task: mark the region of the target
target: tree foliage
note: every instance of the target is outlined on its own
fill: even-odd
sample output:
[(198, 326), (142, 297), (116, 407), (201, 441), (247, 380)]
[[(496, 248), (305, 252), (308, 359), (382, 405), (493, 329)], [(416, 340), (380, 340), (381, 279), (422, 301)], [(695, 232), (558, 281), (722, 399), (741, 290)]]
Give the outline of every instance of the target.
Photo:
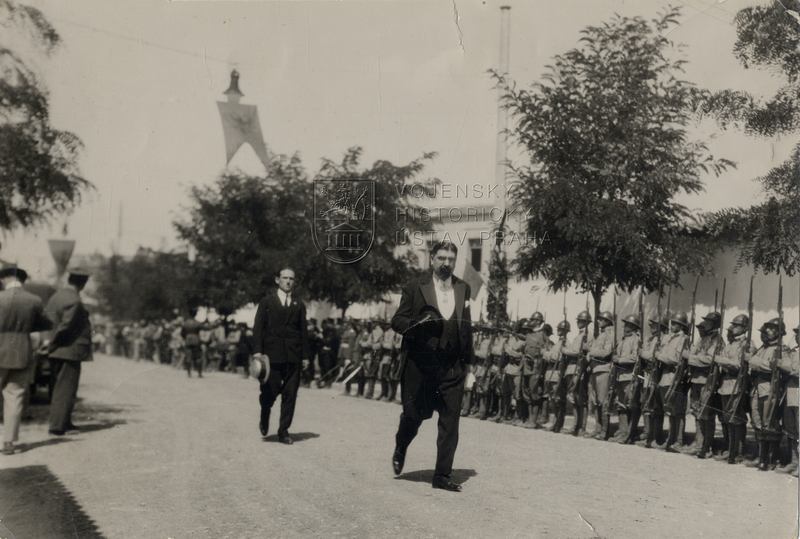
[(49, 55), (60, 43), (59, 35), (39, 10), (7, 0), (0, 0), (0, 107), (0, 228), (8, 230), (21, 226), (25, 227), (45, 221), (59, 214), (70, 211), (80, 202), (82, 193), (92, 186), (81, 176), (78, 167), (78, 155), (82, 147), (80, 139), (72, 133), (54, 128), (50, 122), (47, 90), (27, 58), (15, 51), (15, 36), (23, 35), (26, 39), (35, 43), (41, 52)]
[[(714, 116), (723, 128), (733, 126), (755, 136), (769, 136), (795, 134), (800, 130), (800, 20), (795, 19), (790, 12), (800, 13), (800, 0), (785, 0), (768, 5), (745, 8), (736, 15), (737, 39), (733, 51), (745, 68), (756, 66), (782, 76), (786, 83), (772, 96), (761, 98), (740, 90), (730, 89), (704, 95), (699, 108), (701, 114)], [(747, 208), (731, 208), (709, 215), (707, 221), (708, 230), (722, 239), (731, 241), (741, 248), (739, 265), (747, 263), (764, 272), (785, 272), (790, 275), (800, 272), (800, 144), (797, 144), (786, 161), (758, 179), (767, 198), (766, 202)]]
[(130, 260), (114, 255), (95, 264), (96, 272), (94, 278), (97, 282), (96, 292), (102, 312), (117, 320), (172, 319), (176, 310), (184, 315), (189, 308), (198, 304), (200, 296), (191, 266), (185, 253), (164, 252), (141, 248)]
[(375, 184), (376, 220), (375, 240), (367, 256), (356, 263), (342, 264), (329, 261), (315, 247), (311, 233), (314, 184), (307, 175), (298, 157), (273, 156), (265, 177), (246, 176), (236, 173), (224, 173), (213, 185), (191, 188), (187, 217), (174, 223), (179, 236), (196, 250), (195, 267), (203, 304), (228, 313), (257, 300), (274, 284), (274, 275), (288, 265), (296, 270), (300, 292), (312, 300), (327, 300), (345, 311), (352, 303), (380, 300), (389, 292), (396, 290), (408, 275), (408, 266), (413, 262), (413, 253), (397, 249), (404, 236), (398, 233), (404, 225), (410, 230), (425, 229), (426, 223), (412, 220), (398, 221), (398, 211), (408, 211), (414, 206), (403, 187), (406, 182), (415, 182), (432, 154), (427, 154), (404, 165), (396, 165), (381, 159), (368, 168), (360, 167), (361, 148), (355, 147), (347, 151), (341, 161), (325, 160), (314, 180), (370, 180)]
[(703, 190), (702, 173), (718, 174), (734, 163), (710, 155), (705, 143), (689, 140), (686, 127), (692, 115), (697, 88), (682, 78), (684, 59), (675, 59), (676, 47), (665, 35), (679, 21), (679, 10), (671, 9), (652, 20), (616, 16), (608, 22), (582, 30), (579, 46), (555, 58), (541, 79), (528, 89), (520, 89), (511, 81), (494, 74), (505, 93), (504, 101), (517, 123), (510, 133), (528, 154), (531, 164), (514, 169), (520, 180), (511, 193), (515, 202), (525, 209), (528, 237), (541, 238), (546, 231), (547, 239), (522, 245), (513, 268), (520, 277), (545, 277), (554, 291), (574, 285), (593, 294), (597, 310), (602, 292), (614, 283), (627, 290), (642, 285), (651, 290), (662, 284), (675, 283), (681, 270), (702, 267), (705, 256), (694, 238), (694, 220), (687, 208), (675, 201), (676, 194), (696, 194)]

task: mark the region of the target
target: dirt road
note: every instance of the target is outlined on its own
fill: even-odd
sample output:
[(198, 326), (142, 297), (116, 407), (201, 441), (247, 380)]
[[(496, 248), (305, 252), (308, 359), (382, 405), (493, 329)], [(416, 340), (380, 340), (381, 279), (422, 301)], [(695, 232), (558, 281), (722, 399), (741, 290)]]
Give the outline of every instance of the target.
[(168, 367), (101, 356), (84, 368), (76, 421), (84, 430), (55, 440), (48, 436), (42, 409), (34, 410), (41, 420), (23, 426), (21, 438), (29, 447), (20, 454), (0, 458), (0, 537), (212, 537), (655, 537), (796, 537), (797, 480), (788, 476), (650, 450), (467, 419), (462, 421), (455, 476), (465, 484), (462, 494), (433, 490), (430, 484), (435, 455), (436, 421), (427, 421), (409, 451), (404, 475), (395, 480), (389, 463), (400, 406), (342, 396), (338, 390), (301, 389), (293, 430), (297, 441), (292, 447), (276, 443), (274, 435), (263, 442), (258, 432), (257, 384), (230, 374), (211, 373), (201, 380)]

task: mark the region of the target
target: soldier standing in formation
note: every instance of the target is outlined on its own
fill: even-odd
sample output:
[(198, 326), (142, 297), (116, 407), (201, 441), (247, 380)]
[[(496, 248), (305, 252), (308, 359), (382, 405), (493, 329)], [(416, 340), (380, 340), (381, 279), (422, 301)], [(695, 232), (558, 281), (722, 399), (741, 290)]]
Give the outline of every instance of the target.
[(521, 408), (518, 401), (516, 413), (517, 417), (512, 420), (511, 413), (512, 398), (516, 398), (520, 401), (519, 397), (521, 389), (520, 381), (521, 375), (521, 364), (523, 357), (525, 342), (523, 338), (523, 334), (526, 320), (520, 320), (515, 324), (514, 333), (511, 333), (506, 340), (504, 352), (506, 359), (506, 364), (504, 368), (501, 404), (501, 413), (498, 419), (508, 423), (514, 423), (519, 424), (520, 419), (524, 419), (520, 417)]
[(547, 337), (544, 332), (544, 317), (538, 310), (530, 317), (531, 331), (526, 337), (525, 342), (522, 375), (524, 383), (523, 388), (523, 397), (528, 409), (525, 427), (536, 429), (543, 428), (540, 418), (542, 405), (544, 401), (544, 392), (543, 381), (545, 369), (543, 357), (543, 351), (546, 346)]
[(586, 431), (587, 411), (587, 388), (585, 380), (585, 366), (583, 362), (583, 358), (594, 340), (590, 330), (592, 319), (588, 311), (583, 311), (576, 316), (577, 333), (564, 349), (567, 363), (565, 371), (567, 389), (569, 393), (575, 412), (576, 421), (571, 434), (575, 436), (582, 435)]
[(746, 435), (747, 416), (746, 411), (746, 399), (741, 399), (735, 409), (731, 410), (737, 387), (737, 381), (740, 377), (740, 366), (748, 364), (753, 351), (752, 344), (748, 349), (747, 334), (750, 327), (750, 321), (747, 315), (740, 314), (731, 321), (728, 332), (732, 339), (718, 356), (717, 361), (720, 367), (720, 384), (717, 391), (720, 398), (720, 408), (727, 412), (722, 418), (727, 424), (727, 463), (734, 464), (742, 462), (741, 451), (743, 447)]
[(629, 390), (633, 377), (633, 370), (640, 353), (639, 346), (640, 338), (639, 333), (641, 329), (638, 317), (634, 315), (628, 315), (623, 320), (623, 338), (618, 344), (613, 360), (616, 367), (616, 380), (614, 400), (616, 401), (619, 420), (619, 429), (614, 440), (621, 443), (626, 442), (629, 438), (632, 429), (635, 430), (638, 417), (631, 416), (631, 397)]
[(684, 452), (688, 454), (706, 458), (711, 448), (715, 430), (715, 414), (714, 409), (719, 407), (715, 401), (711, 400), (705, 410), (701, 410), (701, 393), (708, 380), (712, 358), (716, 358), (724, 346), (724, 342), (719, 333), (721, 318), (720, 313), (713, 312), (706, 315), (701, 323), (696, 326), (700, 337), (690, 350), (684, 352), (683, 357), (687, 359), (690, 373), (690, 391), (689, 398), (691, 405), (691, 414), (695, 417), (696, 431), (694, 441)]
[[(644, 415), (645, 439), (639, 444), (651, 449), (653, 442), (660, 444), (664, 415), (663, 405), (659, 388), (661, 369), (661, 364), (656, 358), (659, 343), (662, 334), (668, 331), (669, 319), (665, 317), (660, 320), (656, 319), (649, 319), (650, 336), (648, 341), (640, 353), (641, 357), (644, 362), (646, 374), (640, 394), (639, 409)], [(631, 419), (631, 429), (634, 430), (638, 421), (638, 416), (635, 421)]]
[(549, 430), (556, 433), (560, 432), (565, 420), (566, 410), (566, 384), (563, 378), (567, 376), (563, 372), (562, 363), (565, 359), (563, 355), (571, 325), (567, 320), (562, 320), (557, 326), (557, 338), (555, 344), (548, 350), (544, 356), (547, 366), (545, 374), (545, 382), (547, 386), (549, 409), (547, 414), (548, 422), (550, 413), (553, 413), (553, 421)]
[(795, 348), (783, 354), (777, 366), (783, 372), (786, 379), (786, 394), (783, 418), (783, 425), (790, 448), (790, 458), (788, 464), (779, 470), (785, 473), (790, 474), (796, 474), (798, 470), (798, 407), (800, 403), (800, 390), (798, 390), (798, 378), (800, 374), (800, 348), (796, 345), (800, 344), (800, 326), (794, 328)]
[[(686, 313), (678, 312), (670, 319), (671, 333), (662, 342), (662, 346), (656, 353), (656, 358), (661, 364), (662, 371), (658, 388), (661, 404), (668, 418), (669, 424), (668, 436), (664, 449), (668, 452), (679, 452), (673, 447), (678, 441), (681, 423), (685, 415), (686, 397), (681, 391), (675, 391), (671, 397), (671, 400), (666, 398), (670, 392), (677, 369), (682, 359), (682, 354), (688, 340), (689, 323)], [(656, 426), (660, 431), (660, 426)]]
[(613, 315), (607, 311), (603, 311), (598, 317), (598, 322), (600, 333), (588, 349), (589, 371), (589, 402), (594, 405), (595, 417), (595, 427), (593, 432), (584, 436), (598, 439), (602, 437), (602, 432), (607, 430), (608, 415), (603, 413), (608, 394), (609, 375), (614, 343), (614, 325)]

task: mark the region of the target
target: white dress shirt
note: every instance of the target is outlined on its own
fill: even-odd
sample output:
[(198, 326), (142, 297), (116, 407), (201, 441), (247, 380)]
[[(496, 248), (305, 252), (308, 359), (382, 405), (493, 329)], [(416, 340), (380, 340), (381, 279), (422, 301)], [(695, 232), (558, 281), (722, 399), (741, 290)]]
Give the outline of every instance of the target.
[(278, 295), (281, 305), (287, 306), (291, 304), (291, 295), (285, 292), (279, 288), (277, 291)]
[(435, 274), (433, 280), (435, 289), (438, 308), (444, 319), (450, 319), (454, 313), (455, 307), (455, 303), (454, 290), (452, 284), (452, 278), (448, 276), (448, 279), (444, 280), (439, 279)]

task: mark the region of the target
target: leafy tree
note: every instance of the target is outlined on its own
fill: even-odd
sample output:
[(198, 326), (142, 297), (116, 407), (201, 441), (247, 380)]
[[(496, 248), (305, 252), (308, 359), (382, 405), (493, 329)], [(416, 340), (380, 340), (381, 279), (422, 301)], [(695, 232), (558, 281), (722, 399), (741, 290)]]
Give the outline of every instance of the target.
[(39, 51), (49, 55), (60, 43), (60, 36), (39, 10), (8, 0), (0, 0), (0, 228), (8, 230), (32, 225), (45, 221), (59, 214), (70, 211), (80, 202), (82, 193), (92, 185), (80, 175), (77, 162), (82, 143), (77, 136), (67, 131), (57, 130), (50, 124), (48, 94), (40, 78), (24, 57), (14, 51), (14, 37), (22, 34), (35, 43)]
[(431, 152), (404, 165), (399, 166), (385, 160), (376, 161), (370, 168), (360, 168), (361, 147), (352, 147), (346, 153), (339, 164), (327, 159), (315, 179), (320, 180), (348, 181), (363, 180), (374, 182), (375, 194), (375, 239), (366, 257), (352, 264), (343, 264), (331, 262), (315, 249), (299, 251), (295, 249), (294, 258), (303, 275), (303, 283), (314, 299), (329, 300), (344, 313), (350, 305), (356, 302), (379, 301), (388, 293), (396, 290), (410, 277), (409, 270), (414, 267), (416, 260), (413, 251), (403, 248), (406, 232), (430, 230), (430, 222), (417, 218), (419, 208), (413, 202), (412, 190), (406, 188), (412, 185), (420, 185), (428, 191), (436, 180), (423, 180), (419, 178), (426, 163), (436, 156)]
[(128, 259), (115, 255), (94, 264), (96, 273), (93, 279), (97, 281), (95, 292), (103, 312), (118, 320), (130, 320), (172, 318), (175, 310), (184, 313), (192, 306), (197, 305), (199, 300), (199, 293), (192, 269), (185, 253), (164, 252), (140, 248), (132, 258)]
[(599, 26), (584, 28), (579, 46), (555, 58), (540, 81), (525, 89), (518, 89), (513, 82), (494, 74), (505, 93), (503, 100), (517, 122), (511, 133), (530, 157), (530, 164), (514, 169), (520, 180), (511, 193), (512, 199), (525, 210), (527, 237), (540, 238), (546, 233), (546, 241), (530, 241), (521, 246), (513, 267), (520, 277), (545, 277), (554, 291), (575, 285), (593, 295), (596, 315), (603, 292), (613, 284), (629, 290), (641, 285), (652, 290), (661, 284), (676, 283), (681, 270), (703, 267), (704, 255), (695, 236), (693, 218), (687, 208), (675, 201), (676, 195), (703, 191), (702, 173), (719, 173), (734, 163), (711, 156), (704, 144), (688, 138), (686, 126), (692, 115), (697, 88), (681, 78), (685, 59), (675, 59), (675, 45), (665, 36), (679, 20), (679, 9), (670, 9), (652, 20), (617, 16)]
[[(757, 66), (783, 75), (785, 83), (773, 96), (763, 99), (740, 90), (726, 90), (714, 93), (706, 92), (700, 102), (700, 112), (715, 117), (722, 127), (735, 126), (754, 136), (769, 136), (794, 134), (800, 131), (800, 21), (791, 15), (800, 12), (800, 0), (785, 0), (768, 5), (745, 8), (736, 15), (737, 39), (733, 51), (744, 67)], [(767, 198), (765, 202), (746, 208), (731, 208), (709, 215), (708, 228), (715, 235), (742, 248), (738, 264), (748, 263), (765, 272), (785, 272), (790, 275), (800, 272), (800, 173), (800, 144), (796, 144), (788, 160), (758, 179)]]
[(307, 176), (298, 157), (273, 156), (265, 177), (244, 176), (236, 173), (225, 173), (211, 186), (191, 188), (187, 218), (174, 223), (180, 238), (196, 248), (195, 271), (204, 304), (223, 312), (232, 312), (248, 303), (256, 301), (274, 284), (274, 276), (282, 267), (291, 266), (297, 271), (300, 291), (306, 293), (309, 299), (330, 301), (344, 312), (354, 302), (381, 300), (388, 291), (395, 290), (408, 275), (408, 266), (413, 260), (413, 253), (402, 250), (403, 233), (398, 233), (404, 225), (409, 230), (423, 230), (428, 223), (415, 219), (398, 220), (398, 209), (413, 215), (409, 192), (403, 189), (405, 183), (414, 181), (434, 154), (427, 154), (400, 167), (382, 159), (364, 170), (360, 166), (361, 147), (348, 149), (341, 162), (325, 160), (315, 180), (370, 180), (375, 182), (376, 235), (368, 256), (353, 264), (340, 264), (327, 260), (314, 245), (311, 233), (314, 183)]

